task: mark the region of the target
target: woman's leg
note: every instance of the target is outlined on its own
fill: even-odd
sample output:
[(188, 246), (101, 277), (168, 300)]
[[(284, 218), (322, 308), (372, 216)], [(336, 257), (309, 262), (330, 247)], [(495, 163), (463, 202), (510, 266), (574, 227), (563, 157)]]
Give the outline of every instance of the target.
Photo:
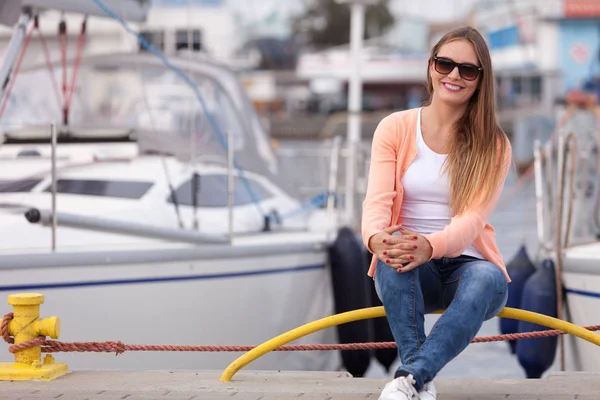
[[(416, 382), (416, 386), (418, 391), (426, 383), (432, 380), (443, 367), (467, 347), (479, 330), (483, 322), (493, 317), (502, 310), (506, 303), (508, 292), (505, 276), (499, 268), (490, 262), (459, 257), (455, 260), (462, 261), (446, 281), (444, 297), (453, 299), (442, 316), (437, 321), (417, 355), (412, 360), (401, 367), (401, 375), (412, 374)], [(452, 259), (441, 259), (445, 262), (452, 262)]]
[(426, 263), (406, 273), (398, 273), (397, 270), (378, 260), (375, 276), (375, 285), (377, 293), (383, 304), (390, 329), (398, 346), (399, 357), (403, 365), (409, 363), (414, 359), (426, 338), (424, 330), (424, 314), (442, 308), (442, 292), (443, 288), (441, 276), (436, 271), (436, 265), (432, 262)]

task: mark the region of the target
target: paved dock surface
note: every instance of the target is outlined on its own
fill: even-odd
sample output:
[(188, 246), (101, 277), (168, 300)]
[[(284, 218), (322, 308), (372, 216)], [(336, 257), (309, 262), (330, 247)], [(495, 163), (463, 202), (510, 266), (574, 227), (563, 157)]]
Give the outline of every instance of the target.
[[(6, 381), (0, 383), (0, 400), (32, 400), (49, 399), (72, 400), (133, 400), (148, 399), (171, 400), (205, 399), (266, 400), (337, 400), (376, 399), (387, 380), (355, 378), (344, 372), (239, 372), (231, 382), (219, 382), (220, 372), (74, 372), (50, 382)], [(586, 373), (556, 373), (539, 380), (509, 379), (500, 380), (482, 379), (437, 379), (438, 400), (564, 400), (600, 400), (600, 374)]]

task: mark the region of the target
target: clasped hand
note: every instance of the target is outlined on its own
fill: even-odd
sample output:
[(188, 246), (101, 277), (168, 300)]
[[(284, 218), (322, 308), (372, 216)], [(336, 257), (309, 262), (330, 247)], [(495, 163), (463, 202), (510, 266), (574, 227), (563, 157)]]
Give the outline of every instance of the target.
[[(396, 268), (398, 272), (407, 272), (426, 262), (431, 258), (432, 250), (431, 244), (425, 237), (418, 233), (404, 229), (401, 225), (395, 225), (384, 230), (371, 237), (369, 244), (376, 257), (391, 267)], [(395, 231), (400, 231), (401, 235), (392, 235)]]

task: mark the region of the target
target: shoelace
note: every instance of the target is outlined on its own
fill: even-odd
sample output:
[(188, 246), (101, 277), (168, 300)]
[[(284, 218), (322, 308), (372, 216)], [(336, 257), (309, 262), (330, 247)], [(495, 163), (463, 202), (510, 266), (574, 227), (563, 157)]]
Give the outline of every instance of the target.
[(397, 389), (405, 394), (410, 396), (415, 399), (420, 399), (420, 397), (414, 388), (414, 384), (417, 382), (411, 377), (413, 376), (408, 376), (403, 379), (399, 379), (397, 385)]

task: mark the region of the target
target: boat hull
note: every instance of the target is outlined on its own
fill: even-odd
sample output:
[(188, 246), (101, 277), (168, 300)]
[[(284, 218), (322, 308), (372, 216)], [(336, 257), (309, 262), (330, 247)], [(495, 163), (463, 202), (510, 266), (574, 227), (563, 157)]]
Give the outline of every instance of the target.
[[(170, 262), (157, 258), (158, 262), (88, 264), (64, 266), (44, 266), (15, 269), (3, 265), (0, 269), (0, 298), (22, 292), (38, 292), (46, 295), (41, 310), (42, 316), (58, 315), (61, 321), (61, 341), (120, 341), (127, 344), (214, 345), (256, 345), (282, 333), (314, 320), (331, 315), (334, 309), (330, 275), (326, 250), (304, 251), (290, 249), (287, 253), (257, 255), (249, 252), (247, 257), (223, 255), (204, 259), (179, 259)], [(243, 353), (235, 352), (190, 353), (186, 352), (127, 352), (117, 357), (113, 354), (63, 353), (54, 356), (58, 361), (67, 363), (70, 369), (176, 370), (222, 369)], [(339, 365), (338, 352), (274, 352), (254, 362), (253, 369), (302, 370), (321, 370), (336, 369)], [(336, 333), (332, 328), (311, 335), (295, 343), (336, 343)], [(161, 253), (155, 249), (149, 255)], [(10, 312), (9, 305), (2, 309)], [(80, 260), (86, 253), (79, 253)]]
[[(562, 278), (566, 293), (566, 304), (563, 318), (577, 325), (582, 326), (600, 325), (600, 268), (600, 244), (592, 244), (572, 247), (566, 250), (563, 262), (563, 271)], [(571, 335), (567, 335), (564, 340), (565, 346), (565, 365), (567, 370), (582, 371), (600, 371), (600, 347)]]

